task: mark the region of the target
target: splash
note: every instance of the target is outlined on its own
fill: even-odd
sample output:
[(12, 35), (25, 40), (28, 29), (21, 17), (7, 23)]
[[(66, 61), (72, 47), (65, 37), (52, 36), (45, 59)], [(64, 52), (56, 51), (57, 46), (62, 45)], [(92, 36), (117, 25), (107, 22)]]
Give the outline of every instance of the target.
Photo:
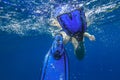
[[(101, 22), (107, 18), (112, 19), (116, 16), (114, 14), (105, 18), (105, 15), (112, 12), (120, 7), (120, 2), (116, 0), (117, 1), (111, 1), (107, 3), (104, 4), (101, 2), (98, 4), (99, 1), (95, 0), (87, 1), (83, 1), (71, 0), (73, 1), (65, 0), (66, 1), (60, 0), (43, 0), (39, 1), (31, 0), (25, 1), (27, 0), (19, 1), (13, 1), (9, 2), (6, 0), (1, 0), (0, 3), (3, 6), (0, 6), (0, 30), (5, 31), (9, 33), (13, 33), (21, 35), (25, 35), (32, 34), (30, 35), (39, 34), (37, 35), (44, 33), (49, 33), (53, 35), (60, 29), (56, 28), (55, 28), (49, 25), (50, 24), (49, 19), (54, 18), (59, 15), (63, 13), (71, 11), (82, 6), (84, 6), (86, 14), (88, 25), (89, 26), (93, 25), (95, 28), (94, 29), (100, 32), (103, 32), (99, 29), (101, 28), (96, 27), (96, 24), (97, 26), (104, 23)], [(89, 6), (93, 5), (92, 6), (92, 7)]]

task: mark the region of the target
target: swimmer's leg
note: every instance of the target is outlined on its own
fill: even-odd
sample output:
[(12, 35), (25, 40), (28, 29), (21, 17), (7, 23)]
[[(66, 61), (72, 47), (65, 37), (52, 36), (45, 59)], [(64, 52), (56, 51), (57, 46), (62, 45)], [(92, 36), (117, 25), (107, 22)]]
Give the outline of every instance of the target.
[(85, 51), (84, 42), (82, 41), (80, 42), (79, 42), (78, 46), (75, 50), (75, 54), (79, 60), (82, 60), (83, 59), (85, 55)]
[(74, 52), (76, 56), (78, 59), (78, 60), (82, 60), (83, 59), (85, 55), (85, 51), (84, 42), (83, 41), (79, 42), (74, 38), (72, 38), (72, 43), (74, 47)]

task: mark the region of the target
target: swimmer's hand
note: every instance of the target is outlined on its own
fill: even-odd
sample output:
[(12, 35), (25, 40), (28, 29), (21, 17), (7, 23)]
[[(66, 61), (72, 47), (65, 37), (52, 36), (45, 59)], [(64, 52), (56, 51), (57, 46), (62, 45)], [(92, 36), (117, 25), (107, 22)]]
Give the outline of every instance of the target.
[(94, 35), (90, 35), (89, 38), (90, 41), (95, 41), (95, 36)]
[(84, 35), (86, 37), (88, 37), (90, 41), (95, 41), (95, 36), (90, 34), (91, 33), (85, 32)]
[(61, 27), (57, 20), (52, 18), (53, 19), (48, 20), (51, 22), (49, 24), (52, 26), (59, 27), (57, 28), (61, 28)]

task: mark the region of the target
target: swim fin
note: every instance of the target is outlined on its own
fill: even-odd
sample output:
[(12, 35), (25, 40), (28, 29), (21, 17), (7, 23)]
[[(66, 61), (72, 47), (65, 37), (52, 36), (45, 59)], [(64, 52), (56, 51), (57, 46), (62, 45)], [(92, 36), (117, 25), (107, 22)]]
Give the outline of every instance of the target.
[(55, 39), (52, 45), (52, 46), (46, 55), (45, 60), (43, 66), (41, 78), (41, 80), (69, 80), (69, 69), (68, 58), (63, 44), (63, 40), (62, 35), (57, 35), (56, 34)]

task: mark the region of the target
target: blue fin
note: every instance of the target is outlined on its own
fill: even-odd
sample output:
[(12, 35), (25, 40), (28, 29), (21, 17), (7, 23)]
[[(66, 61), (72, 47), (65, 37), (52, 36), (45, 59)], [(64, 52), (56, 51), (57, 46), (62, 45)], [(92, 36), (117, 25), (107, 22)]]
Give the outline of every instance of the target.
[(52, 46), (46, 55), (45, 60), (43, 66), (41, 78), (41, 80), (69, 80), (69, 69), (68, 58), (63, 44), (63, 40), (61, 35), (57, 35), (55, 38), (54, 42), (53, 42)]
[(60, 15), (57, 17), (58, 21), (62, 27), (65, 32), (69, 35), (74, 35), (79, 32), (83, 32), (82, 33), (86, 31), (87, 23), (86, 24), (86, 19), (84, 11), (80, 9), (77, 9), (68, 13), (63, 13), (65, 14)]

